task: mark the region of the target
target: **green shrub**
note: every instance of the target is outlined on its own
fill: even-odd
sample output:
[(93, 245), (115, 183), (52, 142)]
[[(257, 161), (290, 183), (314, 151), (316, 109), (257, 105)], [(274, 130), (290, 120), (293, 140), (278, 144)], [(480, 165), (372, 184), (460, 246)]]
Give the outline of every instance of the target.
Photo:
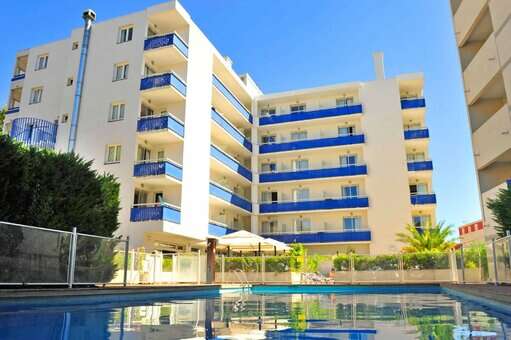
[(173, 270), (173, 257), (171, 256), (163, 256), (162, 265), (162, 270), (165, 272), (172, 272)]
[(354, 255), (354, 266), (355, 270), (360, 271), (372, 271), (395, 270), (399, 270), (399, 257), (395, 255), (382, 255), (374, 256), (358, 255)]
[(273, 256), (271, 257), (266, 257), (265, 260), (265, 272), (289, 272), (290, 270), (290, 262), (291, 258), (288, 256)]
[(447, 253), (423, 252), (424, 253), (403, 254), (403, 266), (405, 270), (414, 269), (422, 270), (433, 269), (449, 269), (449, 256)]
[(346, 254), (340, 254), (336, 256), (335, 256), (333, 260), (333, 264), (336, 271), (349, 271), (350, 269), (350, 260), (352, 255)]

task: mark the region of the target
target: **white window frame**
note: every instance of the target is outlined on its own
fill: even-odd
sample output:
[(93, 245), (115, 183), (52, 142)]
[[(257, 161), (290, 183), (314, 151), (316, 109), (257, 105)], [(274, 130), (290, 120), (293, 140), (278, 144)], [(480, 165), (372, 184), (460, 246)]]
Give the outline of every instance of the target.
[(354, 104), (354, 97), (352, 96), (348, 96), (346, 97), (337, 98), (336, 101), (336, 107), (342, 107), (349, 106)]
[(265, 108), (261, 109), (261, 116), (269, 116), (276, 115), (276, 108), (272, 107), (270, 108)]
[(294, 230), (297, 232), (309, 232), (312, 230), (312, 226), (311, 219), (309, 218), (296, 218), (298, 219), (294, 219), (293, 222)]
[[(358, 155), (354, 154), (344, 154), (346, 155), (341, 155), (339, 158), (340, 166), (343, 167), (351, 166), (359, 164), (358, 163)], [(347, 161), (348, 158), (351, 158), (352, 156), (355, 160), (355, 162), (353, 163)]]
[(41, 54), (36, 57), (35, 71), (37, 71), (42, 70), (47, 68), (49, 56), (48, 54)]
[[(407, 156), (407, 160), (408, 162), (412, 162), (425, 161), (426, 159), (426, 154), (423, 152), (417, 152), (413, 153), (408, 153)], [(419, 156), (421, 157), (418, 157)]]
[(293, 113), (305, 112), (307, 108), (306, 109), (306, 104), (302, 103), (303, 104), (294, 104), (290, 105), (290, 112)]
[[(362, 220), (361, 216), (344, 216), (343, 219), (343, 230), (348, 231), (353, 231), (358, 230), (361, 228), (361, 224)], [(349, 228), (347, 227), (346, 223), (345, 223), (348, 219), (353, 221), (353, 226)]]
[(293, 201), (296, 202), (309, 201), (310, 199), (310, 189), (308, 188), (296, 188), (295, 190), (294, 188), (292, 192), (293, 196)]
[(29, 104), (37, 104), (41, 102), (42, 100), (43, 91), (43, 87), (35, 87), (33, 88), (32, 88), (30, 93)]
[(119, 121), (124, 120), (125, 117), (126, 105), (124, 102), (115, 102), (111, 103), (108, 117), (108, 121), (111, 122)]
[[(106, 164), (111, 164), (120, 163), (121, 159), (122, 147), (120, 144), (109, 144), (106, 146), (105, 163)], [(114, 157), (109, 157), (112, 155)], [(111, 150), (113, 150), (112, 152), (111, 154)]]
[(123, 62), (124, 63), (120, 63), (114, 64), (113, 77), (113, 81), (119, 81), (128, 79), (129, 67), (129, 63)]
[[(352, 184), (348, 185), (343, 185), (341, 188), (341, 194), (343, 198), (356, 198), (360, 196), (360, 189), (359, 185), (355, 184)], [(345, 189), (348, 188), (356, 188), (357, 195), (352, 195), (350, 189), (350, 193), (349, 195), (345, 195)]]
[[(356, 134), (356, 126), (354, 125), (347, 125), (345, 126), (338, 126), (338, 136), (352, 136)], [(341, 133), (341, 129), (342, 130), (345, 129), (351, 130), (351, 132), (348, 131), (347, 133)]]
[[(261, 138), (261, 143), (264, 144), (269, 144), (276, 143), (277, 141), (277, 136), (275, 134), (272, 134), (268, 135), (263, 135)], [(269, 142), (265, 141), (263, 140), (267, 138), (269, 139), (273, 139), (273, 141)]]
[[(277, 166), (276, 162), (266, 162), (261, 164), (261, 172), (264, 173), (276, 172), (277, 170)], [(272, 168), (273, 166), (273, 170)]]
[(292, 167), (294, 171), (299, 171), (308, 170), (310, 165), (308, 159), (303, 159), (299, 158), (301, 159), (294, 159), (292, 162)]
[(308, 138), (308, 134), (307, 130), (301, 130), (297, 131), (292, 131), (290, 135), (291, 142), (292, 141), (296, 141), (307, 140)]
[(134, 26), (132, 25), (127, 25), (125, 26), (119, 27), (118, 34), (117, 43), (120, 44), (128, 42), (133, 40)]

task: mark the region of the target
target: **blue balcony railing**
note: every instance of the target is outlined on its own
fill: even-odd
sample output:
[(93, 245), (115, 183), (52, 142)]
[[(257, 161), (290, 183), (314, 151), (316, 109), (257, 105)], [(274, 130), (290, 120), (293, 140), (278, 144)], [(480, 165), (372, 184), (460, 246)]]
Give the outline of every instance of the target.
[(145, 90), (162, 87), (167, 87), (171, 86), (184, 96), (186, 96), (186, 84), (181, 80), (173, 73), (165, 73), (163, 74), (153, 75), (142, 78), (140, 85), (140, 90)]
[(511, 189), (511, 179), (507, 179), (509, 180), (506, 180), (507, 188), (510, 189)]
[(212, 120), (220, 126), (231, 136), (248, 150), (252, 152), (252, 143), (236, 128), (226, 119), (215, 110), (213, 109), (211, 110)]
[(147, 221), (167, 221), (179, 224), (180, 222), (180, 209), (176, 207), (164, 203), (162, 204), (157, 203), (153, 204), (147, 204), (135, 206), (131, 208), (130, 221), (134, 222)]
[(247, 211), (252, 213), (252, 204), (245, 199), (237, 195), (215, 183), (210, 183), (209, 187), (209, 191), (211, 195), (222, 200), (234, 205)]
[(261, 154), (268, 153), (289, 151), (296, 150), (309, 149), (325, 147), (346, 145), (357, 144), (363, 144), (365, 140), (364, 135), (360, 134), (361, 135), (354, 135), (342, 136), (327, 138), (304, 140), (280, 143), (263, 144), (259, 146), (259, 151)]
[(25, 78), (25, 74), (23, 72), (22, 74), (14, 75), (11, 79), (11, 81), (15, 81), (20, 80)]
[(418, 139), (429, 138), (429, 130), (426, 128), (420, 128), (422, 129), (405, 130), (404, 132), (404, 136), (405, 140), (414, 139)]
[(188, 56), (188, 47), (186, 43), (177, 35), (173, 33), (152, 37), (147, 38), (144, 43), (144, 50), (148, 50), (155, 49), (163, 47), (174, 46), (186, 57)]
[(136, 164), (134, 167), (134, 176), (136, 177), (153, 176), (166, 175), (180, 181), (182, 180), (182, 167), (168, 160), (161, 161), (147, 162)]
[(184, 137), (184, 127), (183, 123), (179, 121), (171, 115), (165, 115), (161, 116), (156, 116), (142, 117), (138, 119), (137, 126), (137, 132), (154, 131), (167, 129), (172, 131), (180, 137)]
[(260, 125), (266, 125), (283, 123), (315, 119), (331, 117), (354, 114), (362, 113), (363, 109), (361, 103), (356, 105), (342, 106), (338, 107), (318, 110), (310, 111), (306, 111), (287, 114), (281, 115), (273, 115), (260, 117), (259, 122)]
[(426, 103), (424, 98), (419, 98), (415, 99), (401, 99), (401, 108), (404, 109), (423, 108), (426, 106)]
[(325, 232), (286, 234), (279, 234), (263, 235), (263, 237), (268, 237), (284, 243), (317, 243), (340, 242), (360, 242), (371, 241), (371, 230), (360, 230), (358, 231)]
[(221, 150), (215, 146), (211, 145), (211, 156), (225, 165), (248, 180), (252, 182), (252, 174), (250, 170), (241, 165), (238, 161), (231, 157)]
[(20, 111), (20, 107), (19, 106), (17, 107), (12, 107), (7, 109), (6, 114), (10, 114), (17, 113)]
[(434, 194), (413, 194), (415, 195), (411, 195), (411, 202), (413, 205), (432, 204), (436, 204), (436, 195)]
[(408, 171), (420, 171), (433, 170), (433, 165), (432, 161), (413, 161), (407, 163)]
[(346, 176), (364, 175), (367, 174), (367, 165), (350, 165), (346, 166), (333, 168), (317, 169), (295, 171), (281, 172), (263, 173), (259, 175), (259, 182), (263, 183), (268, 182), (275, 182), (288, 181), (323, 178)]
[(370, 206), (367, 197), (351, 197), (349, 198), (329, 199), (305, 201), (287, 202), (265, 203), (260, 203), (260, 213), (271, 213), (286, 212), (299, 211), (322, 210), (342, 209), (363, 208)]
[(214, 75), (213, 76), (213, 84), (217, 90), (223, 94), (227, 99), (239, 112), (243, 117), (251, 123), (253, 122), (253, 119), (251, 114), (248, 110), (226, 86)]
[(213, 236), (220, 237), (237, 231), (237, 230), (229, 228), (223, 225), (215, 223), (216, 222), (209, 222), (208, 227), (208, 234)]
[(41, 119), (30, 117), (21, 117), (13, 120), (10, 132), (9, 133), (10, 137), (25, 144), (26, 145), (41, 148), (53, 149), (55, 146), (58, 128), (58, 124)]

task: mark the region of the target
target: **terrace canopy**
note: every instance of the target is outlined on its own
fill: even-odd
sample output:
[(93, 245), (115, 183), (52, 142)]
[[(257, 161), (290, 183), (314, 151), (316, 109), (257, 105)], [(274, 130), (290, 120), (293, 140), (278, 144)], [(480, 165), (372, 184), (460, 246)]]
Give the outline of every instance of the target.
[(255, 251), (260, 253), (263, 252), (274, 252), (274, 253), (286, 251), (291, 248), (284, 243), (283, 243), (270, 238), (265, 238), (247, 231), (242, 230), (222, 236), (218, 240), (217, 249), (227, 249), (228, 253), (232, 252)]

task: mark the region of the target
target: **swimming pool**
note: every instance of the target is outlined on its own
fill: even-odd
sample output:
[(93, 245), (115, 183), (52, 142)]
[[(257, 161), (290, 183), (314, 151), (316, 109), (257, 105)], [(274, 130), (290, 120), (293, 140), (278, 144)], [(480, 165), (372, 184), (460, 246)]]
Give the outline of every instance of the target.
[(264, 339), (466, 339), (473, 338), (504, 339), (511, 336), (511, 315), (506, 315), (470, 302), (447, 295), (437, 286), (282, 286), (256, 286), (249, 292), (229, 289), (204, 291), (200, 293), (186, 294), (180, 293), (139, 296), (133, 301), (108, 301), (102, 296), (86, 303), (76, 304), (68, 300), (52, 305), (24, 303), (20, 304), (0, 305), (0, 339), (96, 339)]

